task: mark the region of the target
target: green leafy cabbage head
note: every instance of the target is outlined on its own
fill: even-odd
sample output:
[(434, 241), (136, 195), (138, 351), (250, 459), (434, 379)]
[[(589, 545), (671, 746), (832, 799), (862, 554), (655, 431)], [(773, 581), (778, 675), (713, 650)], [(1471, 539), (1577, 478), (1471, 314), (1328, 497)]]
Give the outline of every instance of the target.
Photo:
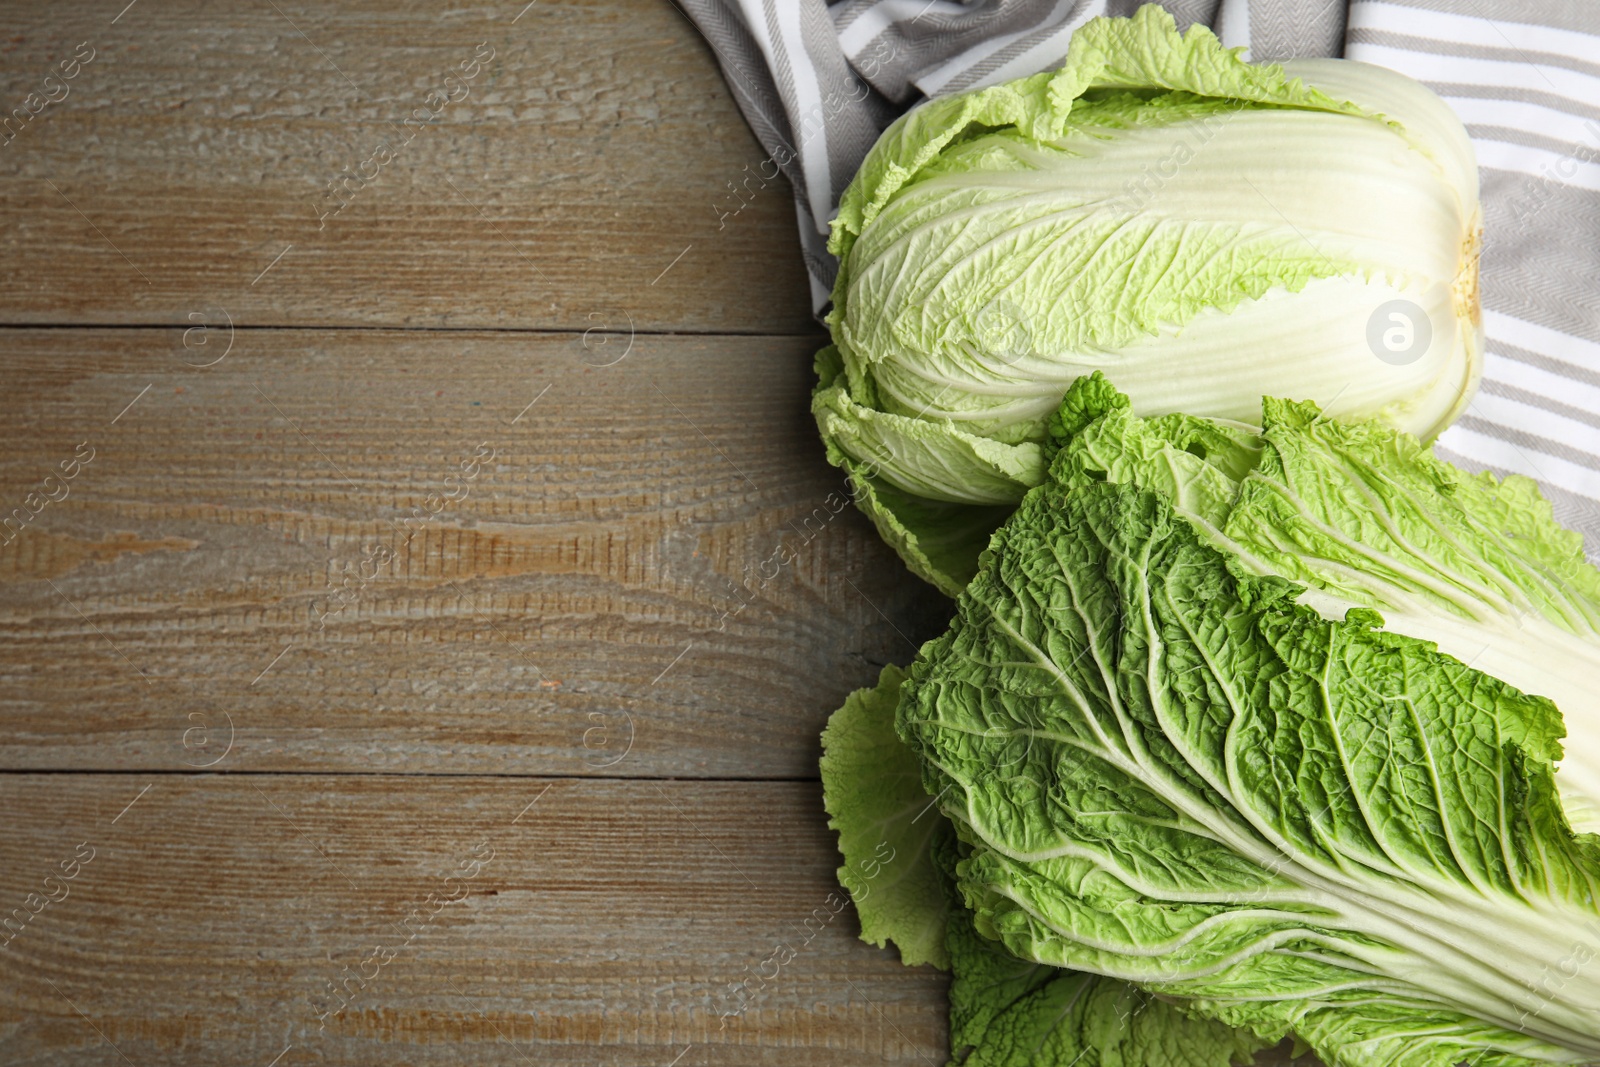
[(862, 470), (885, 495), (862, 500), (917, 572), (952, 592), (971, 576), (939, 567), (955, 524), (968, 545), (985, 540), (992, 518), (957, 520), (953, 508), (1009, 509), (1046, 476), (1050, 420), (1071, 382), (1097, 368), (1107, 372), (1142, 416), (1176, 412), (1252, 423), (1263, 394), (1313, 400), (1334, 414), (1377, 417), (1426, 439), (1441, 431), (1469, 401), (1481, 366), (1476, 279), (1479, 218), (1476, 172), (1465, 131), (1441, 101), (1404, 76), (1350, 61), (1302, 61), (1281, 67), (1249, 65), (1199, 26), (1180, 36), (1169, 13), (1150, 5), (1131, 19), (1095, 19), (1076, 32), (1062, 68), (978, 91), (927, 101), (886, 130), (842, 198), (830, 245), (842, 260), (829, 319), (833, 337), (813, 409), (835, 461)]

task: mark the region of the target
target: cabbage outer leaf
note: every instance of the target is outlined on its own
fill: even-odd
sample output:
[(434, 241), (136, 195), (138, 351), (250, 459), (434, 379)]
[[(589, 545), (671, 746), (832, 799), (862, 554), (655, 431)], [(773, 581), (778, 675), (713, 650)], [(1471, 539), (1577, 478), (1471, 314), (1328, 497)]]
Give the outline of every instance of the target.
[(950, 994), (952, 1062), (971, 1067), (1221, 1067), (1244, 1061), (1266, 1043), (1249, 1031), (1187, 1016), (1180, 1008), (1126, 983), (1022, 960), (977, 932), (972, 915), (955, 895), (954, 881), (958, 852), (949, 823), (923, 789), (917, 757), (894, 733), (894, 715), (905, 673), (886, 665), (876, 686), (854, 692), (828, 722), (821, 765), (825, 801), (846, 862), (838, 874), (855, 901), (864, 940), (882, 947), (893, 940), (907, 966), (928, 963), (953, 971)]
[(1555, 707), (1439, 653), (1427, 643), (1380, 631), (1378, 614), (1362, 608), (1335, 622), (1294, 601), (1304, 588), (1278, 578), (1234, 574), (1229, 559), (1157, 494), (1107, 482), (1037, 489), (996, 536), (948, 634), (924, 647), (902, 691), (896, 728), (922, 758), (926, 785), (972, 850), (959, 879), (980, 931), (1026, 959), (1131, 980), (1273, 1041), (1293, 1027), (1333, 1067), (1378, 1067), (1395, 1061), (1441, 1067), (1481, 1056), (1497, 1064), (1590, 1062), (1600, 1055), (1600, 968), (1585, 965), (1600, 952), (1595, 839), (1573, 837), (1552, 784), (1563, 724)]
[[(951, 1061), (964, 1067), (1221, 1067), (1252, 1062), (1253, 1054), (1270, 1044), (1248, 1029), (1236, 1029), (1212, 1020), (1191, 1017), (1180, 1004), (1159, 998), (1133, 985), (1085, 972), (1069, 971), (1023, 960), (978, 932), (971, 913), (957, 901), (950, 915), (947, 942), (954, 976), (949, 990)], [(954, 841), (937, 850), (953, 879), (956, 861)]]
[[(1200, 26), (1180, 36), (1171, 16), (1152, 4), (1130, 19), (1096, 19), (1075, 34), (1063, 68), (974, 92), (929, 100), (886, 130), (842, 198), (829, 247), (842, 258), (830, 321), (840, 373), (818, 395), (815, 412), (831, 452), (873, 466), (873, 481), (931, 501), (1002, 507), (1045, 478), (1044, 426), (1073, 380), (1098, 368), (1110, 372), (1145, 415), (1187, 410), (1243, 422), (1254, 419), (1261, 394), (1321, 397), (1336, 414), (1380, 417), (1427, 439), (1449, 424), (1469, 400), (1482, 365), (1476, 277), (1478, 219), (1476, 173), (1460, 123), (1427, 90), (1394, 73), (1356, 63), (1255, 66), (1242, 61)], [(1391, 299), (1421, 306), (1433, 328), (1433, 343), (1415, 361), (1395, 366), (1369, 354), (1368, 318)], [(914, 518), (902, 530), (920, 537)]]
[(1101, 377), (1075, 383), (1052, 428), (1059, 448), (1052, 474), (1070, 487), (1103, 479), (1158, 491), (1214, 545), (1236, 556), (1235, 570), (1280, 576), (1310, 586), (1302, 600), (1334, 618), (1356, 605), (1380, 610), (1388, 630), (1435, 643), (1441, 650), (1522, 690), (1552, 699), (1565, 715), (1568, 744), (1557, 777), (1569, 822), (1586, 831), (1600, 830), (1600, 573), (1584, 558), (1582, 536), (1559, 526), (1533, 480), (1469, 474), (1436, 458), (1417, 440), (1376, 423), (1349, 423), (1323, 418), (1313, 405), (1266, 399), (1258, 435), (1187, 415), (1145, 420), (1133, 417), (1126, 399)]
[(825, 806), (845, 861), (837, 876), (853, 898), (861, 925), (861, 939), (882, 948), (893, 940), (905, 965), (931, 964), (945, 970), (951, 965), (944, 944), (948, 912), (942, 876), (930, 855), (934, 843), (949, 832), (949, 825), (924, 789), (916, 757), (894, 733), (893, 718), (904, 674), (897, 666), (884, 666), (877, 687), (854, 691), (830, 718), (822, 737), (824, 753), (820, 763)]
[[(1042, 482), (1048, 465), (1039, 444), (1028, 442), (1012, 445), (964, 432), (954, 427), (866, 408), (854, 401), (840, 375), (819, 386), (813, 397), (813, 411), (828, 447), (853, 460), (876, 480), (881, 478), (905, 492), (934, 501), (1002, 505), (1013, 503), (1030, 487)], [(818, 354), (817, 365), (824, 368), (833, 358), (831, 347)]]
[[(884, 478), (878, 457), (899, 454), (910, 468), (930, 466), (934, 457), (942, 457), (948, 466), (931, 474), (971, 484), (981, 479), (1009, 480), (1003, 471), (1021, 466), (1026, 470), (1017, 488), (1032, 484), (1044, 462), (1037, 445), (1011, 447), (988, 441), (991, 451), (1017, 453), (1014, 459), (998, 466), (984, 463), (977, 451), (960, 449), (961, 437), (952, 434), (946, 447), (923, 452), (890, 435), (893, 450), (864, 438), (859, 431), (869, 422), (855, 414), (857, 409), (842, 381), (842, 365), (832, 345), (820, 351), (815, 362), (819, 380), (812, 407), (822, 429), (829, 461), (846, 472), (853, 501), (873, 523), (880, 537), (897, 552), (913, 573), (954, 599), (976, 572), (978, 558), (993, 532), (1014, 509), (1009, 503), (989, 506), (955, 503), (910, 492)], [(890, 429), (904, 420), (882, 414), (873, 422)], [(854, 454), (875, 457), (863, 463), (846, 450), (847, 442)]]

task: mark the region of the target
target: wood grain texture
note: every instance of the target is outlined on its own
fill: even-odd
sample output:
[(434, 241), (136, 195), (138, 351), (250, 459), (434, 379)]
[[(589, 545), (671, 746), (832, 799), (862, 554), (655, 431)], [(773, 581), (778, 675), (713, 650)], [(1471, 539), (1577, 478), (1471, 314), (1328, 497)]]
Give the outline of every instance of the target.
[[(759, 180), (761, 157), (703, 41), (671, 3), (650, 0), (507, 0), (505, 4), (66, 2), (8, 8), (0, 55), (0, 118), (68, 89), (0, 143), (0, 917), (0, 1064), (793, 1066), (944, 1064), (946, 977), (858, 942), (815, 781), (816, 761), (821, 724), (844, 696), (943, 628), (949, 605), (909, 575), (845, 499), (807, 413), (815, 333), (787, 186)], [(466, 84), (448, 85), (484, 44), (494, 52)], [(424, 105), (440, 112), (416, 130), (405, 124)], [(366, 170), (334, 200), (329, 183)]]
[[(792, 333), (809, 325), (809, 297), (795, 237), (793, 197), (782, 180), (761, 182), (763, 153), (739, 115), (703, 38), (671, 4), (657, 0), (558, 0), (450, 5), (365, 0), (331, 6), (287, 2), (219, 5), (194, 0), (135, 4), (112, 23), (120, 4), (74, 1), (8, 10), (0, 57), (0, 115), (37, 106), (38, 114), (0, 134), (0, 322), (190, 324), (189, 315), (224, 306), (237, 324), (533, 327), (583, 330), (630, 316), (637, 329)], [(355, 174), (336, 215), (324, 194), (346, 169)], [(435, 91), (447, 92), (435, 119), (404, 125)], [(474, 77), (446, 87), (445, 78), (471, 69), (481, 43), (494, 53)], [(61, 77), (81, 43), (92, 58)]]
[(736, 777), (815, 776), (819, 728), (845, 695), (943, 627), (947, 602), (910, 577), (856, 511), (822, 455), (807, 408), (813, 339), (621, 337), (426, 332), (238, 330), (225, 360), (201, 370), (181, 363), (221, 354), (225, 333), (186, 349), (179, 330), (11, 330), (2, 335), (10, 385), (0, 407), (9, 442), (0, 469), (0, 567), (0, 766), (12, 768), (423, 771)]
[[(0, 947), (0, 1059), (9, 1064), (353, 1064), (856, 1065), (944, 1063), (944, 975), (858, 941), (854, 910), (833, 898), (836, 857), (815, 784), (213, 775), (7, 775), (0, 780), (8, 833), (0, 836), (0, 911), (27, 907), (28, 894), (55, 894)], [(82, 844), (93, 852), (68, 880), (65, 871)], [(794, 950), (793, 960), (764, 965), (782, 945)]]

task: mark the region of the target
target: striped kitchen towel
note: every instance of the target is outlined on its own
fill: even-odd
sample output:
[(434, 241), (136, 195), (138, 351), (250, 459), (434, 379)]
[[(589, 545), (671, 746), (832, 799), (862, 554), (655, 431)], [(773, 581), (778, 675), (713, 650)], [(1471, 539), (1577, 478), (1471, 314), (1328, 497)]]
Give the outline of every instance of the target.
[(1562, 0), (1502, 0), (1491, 7), (1478, 0), (1357, 0), (1349, 6), (1345, 56), (1395, 69), (1429, 85), (1458, 113), (1473, 140), (1479, 162), (1485, 233), (1481, 283), (1487, 350), (1482, 388), (1468, 412), (1437, 442), (1440, 454), (1464, 467), (1523, 473), (1539, 480), (1564, 524), (1584, 532), (1591, 557), (1600, 556), (1600, 222), (1600, 5)]
[[(1591, 557), (1600, 560), (1600, 3), (1549, 0), (1413, 0), (1162, 0), (1182, 28), (1199, 21), (1257, 61), (1338, 54), (1401, 71), (1427, 84), (1458, 112), (1474, 141), (1480, 165), (1486, 238), (1480, 279), (1488, 351), (1482, 390), (1470, 409), (1439, 441), (1439, 454), (1464, 467), (1526, 474), (1540, 481), (1563, 524), (1585, 533)], [(794, 186), (802, 249), (817, 311), (825, 308), (837, 266), (826, 250), (827, 224), (845, 187), (881, 130), (918, 99), (999, 83), (1058, 65), (1076, 28), (1097, 15), (1131, 15), (1138, 0), (728, 0), (679, 0), (709, 42), (739, 105), (775, 166)]]

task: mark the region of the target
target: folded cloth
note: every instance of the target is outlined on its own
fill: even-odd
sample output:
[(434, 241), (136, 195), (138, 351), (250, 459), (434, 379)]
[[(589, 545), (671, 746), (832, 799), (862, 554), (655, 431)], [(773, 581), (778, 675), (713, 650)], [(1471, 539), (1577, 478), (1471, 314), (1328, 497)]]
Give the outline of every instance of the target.
[(1482, 387), (1469, 411), (1437, 442), (1440, 454), (1463, 467), (1521, 473), (1537, 479), (1565, 525), (1585, 533), (1591, 560), (1600, 557), (1600, 232), (1600, 6), (1563, 0), (1502, 0), (1491, 7), (1480, 0), (1356, 0), (1349, 7), (1345, 57), (1389, 67), (1426, 83), (1457, 112), (1473, 140), (1480, 168), (1485, 235), (1480, 281), (1487, 349)]
[[(1600, 560), (1600, 5), (1557, 0), (1471, 0), (1247, 0), (1161, 0), (1182, 28), (1201, 22), (1256, 61), (1339, 55), (1396, 69), (1431, 86), (1464, 120), (1479, 155), (1486, 237), (1480, 280), (1487, 348), (1483, 388), (1467, 413), (1438, 441), (1441, 456), (1465, 467), (1537, 478), (1563, 524), (1584, 533), (1592, 559)], [(878, 135), (896, 116), (925, 97), (983, 87), (1051, 68), (1061, 62), (1075, 28), (1097, 15), (1131, 15), (1138, 0), (772, 0), (678, 0), (706, 37), (747, 120), (769, 156), (763, 165), (783, 171), (795, 190), (802, 248), (816, 311), (825, 309), (838, 265), (826, 249), (828, 227), (840, 195)]]

